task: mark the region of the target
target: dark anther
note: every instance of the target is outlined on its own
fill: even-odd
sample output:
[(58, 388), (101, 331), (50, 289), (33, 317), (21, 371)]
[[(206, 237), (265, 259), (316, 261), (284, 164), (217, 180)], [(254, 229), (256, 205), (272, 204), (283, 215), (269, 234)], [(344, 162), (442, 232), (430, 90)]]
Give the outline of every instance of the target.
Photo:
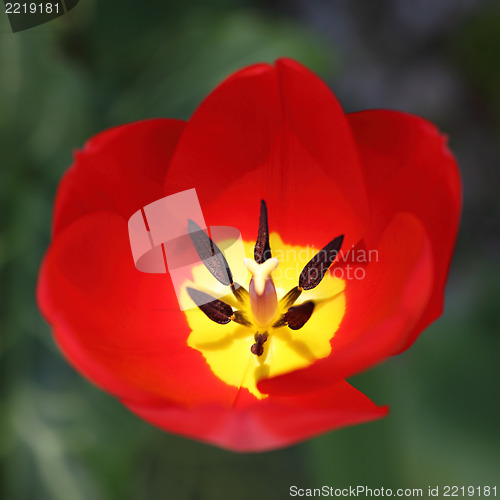
[(296, 330), (302, 328), (312, 315), (315, 305), (311, 300), (300, 305), (292, 307), (287, 311), (284, 316), (284, 320), (288, 325), (289, 329)]
[(195, 289), (187, 287), (188, 294), (203, 313), (211, 320), (219, 324), (226, 324), (230, 322), (233, 315), (233, 310), (229, 305), (205, 293)]
[(300, 287), (296, 287), (292, 289), (280, 300), (280, 305), (283, 309), (287, 309), (292, 306), (301, 294), (302, 293), (302, 289)]
[(241, 325), (246, 326), (250, 326), (251, 322), (247, 319), (246, 315), (241, 311), (235, 310), (237, 311), (234, 311), (231, 319), (235, 322)]
[(261, 334), (258, 333), (254, 335), (255, 342), (251, 347), (250, 349), (253, 354), (260, 357), (262, 355), (264, 351), (264, 347), (263, 346), (265, 342), (266, 342), (268, 338), (268, 334), (265, 332)]
[(258, 234), (256, 242), (254, 249), (254, 259), (256, 263), (261, 264), (267, 260), (272, 257), (271, 252), (269, 241), (268, 216), (266, 203), (262, 199), (260, 213)]
[(315, 288), (321, 281), (331, 265), (337, 256), (342, 244), (344, 236), (341, 235), (330, 242), (313, 257), (304, 268), (301, 273), (299, 279), (299, 287), (308, 290)]
[(190, 219), (188, 221), (188, 231), (194, 246), (200, 258), (206, 267), (215, 278), (221, 283), (225, 285), (229, 285), (233, 284), (233, 278), (228, 264), (224, 256), (220, 250), (210, 237), (205, 233), (197, 223)]

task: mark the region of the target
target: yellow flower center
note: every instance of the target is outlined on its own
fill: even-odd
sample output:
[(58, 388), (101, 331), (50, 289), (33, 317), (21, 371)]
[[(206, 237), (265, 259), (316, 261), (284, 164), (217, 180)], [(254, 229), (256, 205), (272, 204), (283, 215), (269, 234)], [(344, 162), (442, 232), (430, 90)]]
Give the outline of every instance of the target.
[[(243, 261), (229, 249), (224, 253), (230, 268), (238, 275), (246, 269), (250, 271), (247, 282), (242, 284), (250, 293), (238, 301), (228, 288), (217, 281), (202, 262), (193, 268), (193, 282), (186, 281), (181, 290), (180, 301), (191, 330), (187, 345), (201, 352), (213, 372), (219, 379), (232, 386), (246, 388), (258, 399), (267, 397), (257, 389), (257, 382), (264, 378), (272, 377), (307, 367), (315, 361), (328, 356), (331, 351), (331, 341), (341, 322), (346, 309), (345, 281), (327, 272), (321, 282), (313, 289), (303, 291), (295, 303), (295, 307), (308, 303), (314, 304), (311, 316), (300, 329), (293, 330), (280, 320), (291, 306), (281, 299), (292, 289), (296, 287), (301, 270), (316, 253), (314, 248), (286, 245), (276, 233), (270, 233), (270, 242), (274, 257), (258, 265), (252, 258)], [(231, 321), (226, 324), (219, 324), (211, 320), (194, 304), (187, 291), (187, 287), (194, 287), (209, 294), (216, 294), (224, 302), (244, 314), (250, 324), (244, 325)], [(246, 255), (253, 255), (253, 242), (243, 242)], [(255, 355), (250, 348), (257, 343), (263, 347), (262, 355)]]

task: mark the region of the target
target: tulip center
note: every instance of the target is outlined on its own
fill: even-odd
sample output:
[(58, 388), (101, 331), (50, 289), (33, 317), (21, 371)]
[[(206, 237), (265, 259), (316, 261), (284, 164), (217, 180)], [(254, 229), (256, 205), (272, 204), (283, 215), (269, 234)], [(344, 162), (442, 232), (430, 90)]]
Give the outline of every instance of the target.
[(252, 275), (249, 285), (249, 301), (254, 321), (259, 328), (265, 329), (270, 327), (272, 322), (275, 318), (278, 311), (278, 302), (276, 290), (271, 274), (277, 267), (279, 263), (278, 258), (272, 258), (260, 264), (248, 258), (244, 258), (244, 265)]
[[(319, 359), (327, 357), (331, 352), (331, 341), (344, 316), (346, 305), (344, 280), (327, 272), (318, 285), (309, 290), (300, 290), (296, 285), (302, 269), (319, 251), (313, 247), (288, 245), (283, 242), (278, 233), (272, 232), (269, 238), (274, 257), (259, 264), (254, 259), (234, 260), (226, 254), (228, 264), (231, 269), (248, 270), (247, 282), (241, 284), (243, 290), (249, 291), (236, 297), (227, 286), (227, 295), (221, 296), (221, 286), (203, 263), (193, 267), (193, 281), (186, 283), (181, 296), (181, 303), (186, 306), (185, 314), (191, 331), (187, 342), (190, 347), (201, 352), (213, 373), (221, 380), (229, 385), (247, 390), (258, 399), (267, 397), (256, 388), (259, 380), (307, 367)], [(202, 310), (206, 305), (196, 307), (188, 291), (190, 287), (216, 293), (221, 302), (229, 306), (227, 322), (216, 322)], [(247, 256), (253, 253), (254, 242), (242, 241)]]

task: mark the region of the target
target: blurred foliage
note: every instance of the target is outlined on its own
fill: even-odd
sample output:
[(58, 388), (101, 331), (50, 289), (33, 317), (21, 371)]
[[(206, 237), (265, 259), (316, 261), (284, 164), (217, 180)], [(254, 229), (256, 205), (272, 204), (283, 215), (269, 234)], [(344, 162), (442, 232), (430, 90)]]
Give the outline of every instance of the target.
[(498, 119), (500, 111), (500, 66), (495, 48), (500, 47), (500, 4), (496, 1), (487, 9), (467, 20), (452, 41), (456, 59), (463, 69), (465, 78), (469, 79), (471, 83), (487, 102), (494, 106), (493, 112)]
[[(323, 1), (295, 1), (292, 9), (284, 2), (217, 1), (163, 2), (144, 3), (127, 0), (119, 3), (83, 0), (71, 13), (51, 23), (13, 35), (4, 16), (0, 18), (0, 496), (1, 500), (112, 500), (171, 498), (177, 500), (274, 499), (287, 498), (290, 484), (306, 487), (364, 485), (372, 487), (424, 487), (437, 484), (494, 485), (500, 469), (499, 388), (499, 236), (498, 163), (500, 156), (498, 141), (500, 10), (491, 2), (470, 2), (471, 8), (454, 16), (411, 16), (403, 7), (409, 3), (380, 2), (376, 26), (371, 22), (374, 11), (358, 1), (327, 8)], [(352, 108), (373, 102), (391, 106), (407, 103), (404, 109), (430, 116), (449, 131), (463, 171), (465, 203), (464, 220), (449, 286), (446, 314), (407, 352), (351, 381), (379, 404), (391, 404), (392, 415), (381, 421), (338, 431), (291, 448), (264, 454), (237, 455), (161, 432), (131, 415), (117, 401), (93, 387), (69, 367), (52, 342), (50, 330), (38, 313), (34, 298), (38, 267), (50, 238), (51, 209), (58, 180), (71, 161), (72, 151), (104, 127), (155, 116), (188, 118), (202, 98), (228, 73), (252, 62), (273, 60), (283, 55), (296, 58), (329, 80)], [(454, 90), (437, 92), (442, 105), (435, 106), (436, 95), (423, 92), (428, 88)], [(397, 91), (383, 91), (388, 81), (396, 81)], [(401, 17), (394, 32), (384, 29)], [(404, 31), (406, 44), (397, 43)]]

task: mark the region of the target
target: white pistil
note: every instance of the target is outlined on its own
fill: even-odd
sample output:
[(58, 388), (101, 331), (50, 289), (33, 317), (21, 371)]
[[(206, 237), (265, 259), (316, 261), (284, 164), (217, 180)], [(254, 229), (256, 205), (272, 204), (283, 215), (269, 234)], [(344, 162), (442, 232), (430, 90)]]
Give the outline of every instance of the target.
[(275, 270), (279, 263), (278, 259), (274, 258), (269, 259), (260, 265), (251, 259), (245, 258), (244, 264), (252, 275), (249, 288), (249, 296), (251, 309), (255, 320), (259, 327), (267, 327), (275, 317), (278, 310), (278, 303), (276, 291), (271, 275), (272, 271)]

